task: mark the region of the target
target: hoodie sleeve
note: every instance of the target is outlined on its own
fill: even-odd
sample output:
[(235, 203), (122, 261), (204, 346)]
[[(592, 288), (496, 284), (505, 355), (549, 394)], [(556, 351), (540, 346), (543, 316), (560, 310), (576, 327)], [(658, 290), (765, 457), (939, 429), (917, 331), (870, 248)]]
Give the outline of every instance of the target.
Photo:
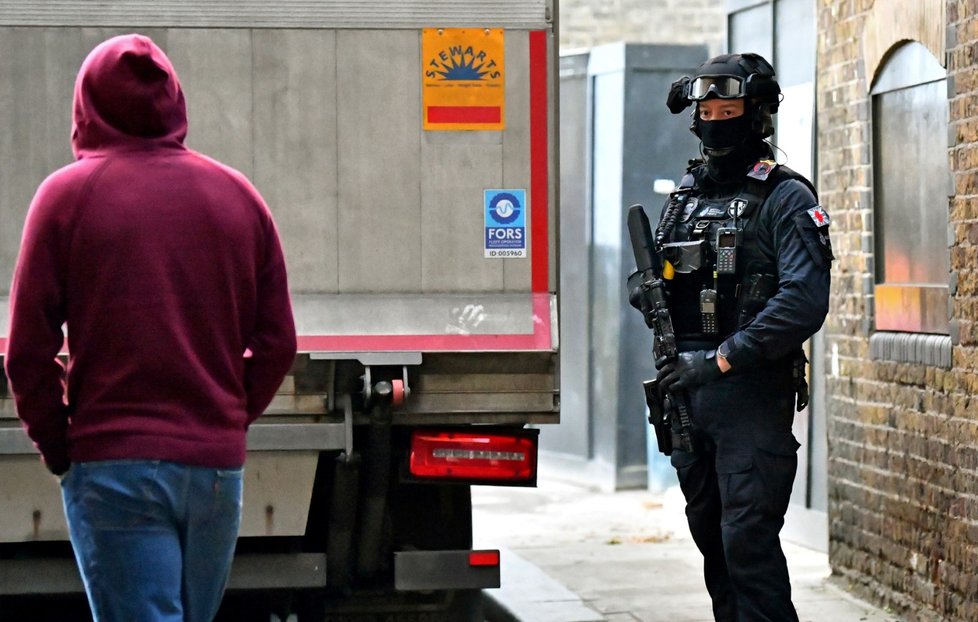
[(292, 366), (297, 349), (296, 335), (283, 253), (277, 231), (269, 211), (262, 202), (265, 247), (257, 281), (257, 322), (248, 344), (251, 355), (245, 362), (245, 387), (247, 394), (248, 425), (262, 413), (271, 401), (285, 376)]
[(65, 368), (56, 357), (64, 342), (63, 324), (66, 320), (64, 281), (66, 267), (64, 259), (65, 217), (72, 203), (70, 186), (52, 176), (39, 187), (27, 215), (10, 295), (10, 323), (5, 366), (18, 414), (29, 437), (33, 440), (49, 470), (57, 474), (66, 471), (69, 465), (67, 441), (68, 409), (65, 400)]

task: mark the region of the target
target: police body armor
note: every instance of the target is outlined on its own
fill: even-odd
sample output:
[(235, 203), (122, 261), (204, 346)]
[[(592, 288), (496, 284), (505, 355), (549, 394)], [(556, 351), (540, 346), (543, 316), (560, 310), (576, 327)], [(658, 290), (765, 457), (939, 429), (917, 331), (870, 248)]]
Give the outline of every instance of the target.
[[(787, 179), (796, 179), (806, 184), (815, 196), (815, 190), (807, 179), (785, 166), (780, 166), (771, 160), (760, 160), (751, 169), (741, 184), (729, 186), (729, 192), (703, 192), (701, 181), (706, 171), (697, 160), (693, 162), (676, 191), (672, 193), (664, 208), (655, 235), (667, 266), (664, 272), (670, 297), (670, 308), (677, 340), (699, 342), (714, 348), (733, 333), (749, 324), (778, 290), (778, 272), (769, 240), (761, 240), (758, 233), (758, 212), (773, 188)], [(804, 369), (806, 358), (800, 350), (793, 358), (799, 411), (808, 401)]]

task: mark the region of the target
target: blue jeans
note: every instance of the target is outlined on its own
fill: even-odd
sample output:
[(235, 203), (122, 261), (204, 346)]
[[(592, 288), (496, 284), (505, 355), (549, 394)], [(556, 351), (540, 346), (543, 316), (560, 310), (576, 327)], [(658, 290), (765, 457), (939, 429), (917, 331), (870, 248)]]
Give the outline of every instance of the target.
[(218, 610), (228, 578), (240, 521), (243, 470), (204, 468), (159, 461), (117, 460), (73, 464), (61, 484), (70, 537), (95, 622), (211, 622)]

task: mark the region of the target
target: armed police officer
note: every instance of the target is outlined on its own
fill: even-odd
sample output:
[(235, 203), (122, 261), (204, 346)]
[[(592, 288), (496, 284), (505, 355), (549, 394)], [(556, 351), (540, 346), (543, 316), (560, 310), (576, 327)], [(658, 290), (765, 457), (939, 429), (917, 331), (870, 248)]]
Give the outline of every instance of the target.
[(704, 557), (704, 574), (717, 622), (796, 622), (786, 563), (779, 539), (797, 466), (798, 443), (790, 431), (796, 404), (800, 411), (808, 401), (803, 343), (819, 329), (827, 312), (832, 255), (826, 212), (819, 206), (812, 183), (785, 166), (777, 165), (768, 138), (782, 95), (772, 66), (759, 55), (746, 53), (716, 56), (673, 85), (666, 103), (674, 115), (693, 105), (691, 131), (701, 139), (703, 160), (693, 160), (679, 187), (666, 203), (649, 246), (661, 269), (660, 279), (674, 336), (660, 334), (663, 325), (651, 323), (648, 296), (633, 288), (632, 302), (644, 310), (659, 346), (674, 338), (673, 356), (657, 347), (657, 376), (651, 401), (679, 406), (680, 416), (671, 417), (671, 438), (660, 438), (660, 448), (669, 453), (687, 502), (686, 512), (692, 537)]

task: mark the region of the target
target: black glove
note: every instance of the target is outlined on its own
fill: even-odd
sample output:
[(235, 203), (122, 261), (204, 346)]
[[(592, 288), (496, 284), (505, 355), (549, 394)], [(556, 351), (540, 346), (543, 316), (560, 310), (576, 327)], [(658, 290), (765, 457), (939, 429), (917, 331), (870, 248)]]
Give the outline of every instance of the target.
[(701, 351), (681, 352), (676, 360), (662, 367), (656, 378), (659, 390), (662, 393), (684, 389), (690, 390), (721, 378), (722, 373), (716, 361), (715, 350), (699, 350)]

